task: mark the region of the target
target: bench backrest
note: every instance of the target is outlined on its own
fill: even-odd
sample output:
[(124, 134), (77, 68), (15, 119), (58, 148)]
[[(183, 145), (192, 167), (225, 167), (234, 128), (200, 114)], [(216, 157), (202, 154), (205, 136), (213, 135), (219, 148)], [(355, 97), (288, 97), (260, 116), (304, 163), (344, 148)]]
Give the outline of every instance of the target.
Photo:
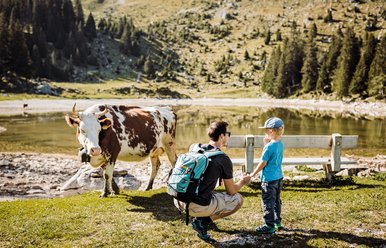
[[(282, 141), (286, 149), (287, 148), (331, 148), (333, 143), (333, 139), (331, 135), (282, 135)], [(247, 141), (247, 137), (253, 137), (253, 148), (262, 148), (264, 145), (263, 141), (264, 135), (232, 135), (229, 140), (227, 148), (246, 148)], [(341, 135), (342, 139), (341, 148), (345, 149), (349, 148), (353, 148), (357, 147), (358, 137), (357, 135)]]
[[(331, 148), (331, 167), (332, 171), (339, 171), (341, 163), (341, 148), (354, 148), (357, 146), (358, 136), (356, 135), (341, 135), (336, 133), (331, 135), (282, 135), (282, 141), (286, 149), (287, 148)], [(259, 147), (263, 147), (264, 145), (263, 141), (264, 135), (234, 135), (236, 136), (231, 136), (228, 142), (227, 148), (245, 148), (245, 165), (247, 173), (253, 171), (254, 152), (254, 148)]]

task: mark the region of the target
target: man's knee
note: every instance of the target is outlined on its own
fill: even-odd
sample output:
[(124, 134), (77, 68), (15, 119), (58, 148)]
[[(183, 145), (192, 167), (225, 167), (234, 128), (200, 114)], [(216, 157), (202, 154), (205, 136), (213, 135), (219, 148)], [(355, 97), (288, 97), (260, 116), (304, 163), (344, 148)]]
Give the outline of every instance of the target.
[(237, 200), (238, 204), (237, 204), (240, 208), (243, 204), (243, 198), (241, 194), (240, 193), (236, 193), (235, 196)]
[(237, 205), (236, 203), (235, 207), (232, 212), (233, 213), (237, 211), (242, 207), (243, 203), (243, 198), (241, 194), (240, 193), (236, 193), (234, 196), (236, 199)]

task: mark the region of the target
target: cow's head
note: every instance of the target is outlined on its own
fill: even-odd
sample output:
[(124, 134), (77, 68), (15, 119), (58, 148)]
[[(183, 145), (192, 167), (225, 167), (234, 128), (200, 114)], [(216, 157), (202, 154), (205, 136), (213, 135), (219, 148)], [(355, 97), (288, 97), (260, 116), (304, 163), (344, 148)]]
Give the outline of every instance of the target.
[(110, 128), (112, 124), (112, 120), (108, 118), (102, 118), (102, 116), (105, 116), (108, 112), (107, 106), (105, 106), (104, 110), (99, 112), (86, 110), (85, 112), (76, 112), (76, 104), (74, 104), (71, 116), (66, 114), (65, 119), (67, 123), (71, 128), (77, 125), (77, 138), (80, 144), (86, 149), (87, 153), (91, 156), (97, 156), (101, 154), (101, 149), (99, 145), (99, 134), (102, 130), (106, 130)]

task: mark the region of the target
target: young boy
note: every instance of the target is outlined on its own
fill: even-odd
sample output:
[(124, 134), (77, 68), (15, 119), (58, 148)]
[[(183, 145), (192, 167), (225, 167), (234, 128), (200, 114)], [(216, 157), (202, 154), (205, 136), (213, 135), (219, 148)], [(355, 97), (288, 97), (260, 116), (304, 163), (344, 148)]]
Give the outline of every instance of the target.
[(251, 175), (253, 177), (262, 170), (261, 178), (262, 200), (262, 205), (265, 224), (256, 228), (256, 232), (260, 234), (269, 233), (273, 233), (277, 230), (282, 230), (281, 221), (281, 204), (280, 195), (282, 188), (283, 181), (282, 167), (282, 163), (284, 147), (280, 138), (284, 131), (284, 123), (280, 118), (275, 117), (267, 119), (263, 127), (258, 128), (265, 128), (265, 136), (264, 141), (265, 145), (262, 152), (261, 161)]

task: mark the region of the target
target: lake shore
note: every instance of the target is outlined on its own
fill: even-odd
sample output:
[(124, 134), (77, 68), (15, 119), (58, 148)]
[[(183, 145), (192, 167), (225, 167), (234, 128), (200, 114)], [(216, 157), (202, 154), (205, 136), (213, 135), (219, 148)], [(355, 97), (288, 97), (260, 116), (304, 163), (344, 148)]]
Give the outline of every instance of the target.
[(268, 108), (284, 108), (301, 110), (302, 109), (321, 112), (331, 112), (360, 117), (373, 118), (382, 118), (386, 117), (386, 103), (382, 102), (349, 102), (339, 101), (317, 100), (287, 99), (255, 98), (241, 98), (237, 99), (215, 98), (183, 99), (158, 99), (145, 98), (141, 99), (61, 99), (57, 100), (47, 99), (34, 99), (22, 100), (0, 101), (0, 115), (16, 115), (26, 113), (66, 112), (70, 112), (75, 102), (78, 110), (83, 110), (94, 104), (120, 104), (146, 106), (160, 105), (177, 106), (187, 105), (204, 106), (246, 106)]
[[(12, 153), (0, 153), (0, 201), (10, 201), (20, 199), (65, 197), (78, 194), (92, 190), (100, 190), (104, 187), (100, 168), (91, 168), (84, 174), (68, 186), (68, 190), (62, 191), (60, 190), (63, 185), (74, 176), (83, 164), (80, 161), (79, 157), (61, 154), (27, 153), (16, 152)], [(121, 189), (130, 190), (145, 190), (151, 174), (151, 168), (148, 158), (140, 162), (131, 162), (117, 161), (114, 173), (114, 178)], [(379, 155), (374, 157), (352, 157), (356, 162), (357, 167), (370, 169), (362, 176), (368, 176), (373, 173), (386, 171), (386, 155)], [(161, 165), (153, 186), (154, 189), (165, 187), (170, 169), (169, 163), (165, 157), (161, 157)], [(287, 172), (297, 173), (296, 166), (286, 166), (283, 168), (285, 176)], [(235, 179), (238, 180), (242, 175), (241, 167), (235, 167), (234, 172)], [(291, 178), (285, 177), (285, 180), (303, 180), (310, 179), (310, 177), (300, 176)], [(318, 166), (315, 173), (323, 173), (322, 166)]]

